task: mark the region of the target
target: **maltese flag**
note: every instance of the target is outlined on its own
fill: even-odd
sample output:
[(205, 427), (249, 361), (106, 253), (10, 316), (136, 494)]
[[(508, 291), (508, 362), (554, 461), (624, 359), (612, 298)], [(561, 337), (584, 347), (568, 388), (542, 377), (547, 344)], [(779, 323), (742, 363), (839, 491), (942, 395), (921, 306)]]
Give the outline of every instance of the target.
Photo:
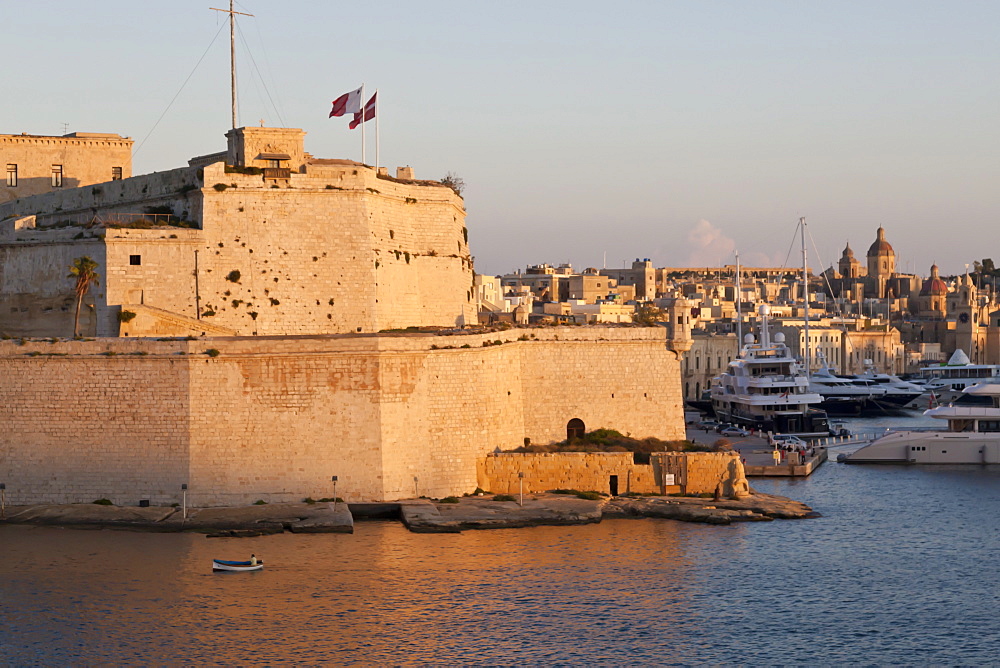
[(365, 105), (363, 118), (360, 108), (354, 115), (354, 119), (349, 123), (349, 129), (355, 129), (362, 123), (375, 118), (376, 114), (376, 106), (377, 90)]
[(356, 114), (361, 112), (361, 107), (362, 87), (342, 95), (333, 101), (331, 111), (328, 117), (338, 117), (347, 114)]

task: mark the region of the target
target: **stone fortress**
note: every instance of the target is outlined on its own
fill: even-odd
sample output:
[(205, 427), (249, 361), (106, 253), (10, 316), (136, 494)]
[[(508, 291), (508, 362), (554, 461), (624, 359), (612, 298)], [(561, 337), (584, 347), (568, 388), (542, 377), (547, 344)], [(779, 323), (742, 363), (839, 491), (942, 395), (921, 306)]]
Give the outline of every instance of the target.
[[(463, 200), (449, 188), (435, 182), (413, 180), (410, 168), (400, 168), (395, 179), (350, 161), (314, 159), (303, 151), (304, 131), (291, 129), (241, 128), (229, 131), (229, 152), (193, 159), (189, 167), (20, 199), (0, 206), (0, 231), (3, 289), (0, 293), (0, 331), (17, 336), (64, 336), (71, 313), (65, 307), (68, 283), (64, 275), (72, 259), (87, 254), (102, 267), (101, 289), (93, 291), (85, 330), (90, 336), (273, 335), (367, 332), (411, 326), (459, 326), (476, 320)], [(122, 326), (121, 311), (138, 314)]]
[[(184, 484), (194, 505), (227, 505), (331, 496), (333, 475), (347, 501), (383, 501), (423, 495), (437, 497), (474, 491), (480, 461), (492, 451), (564, 439), (570, 422), (663, 439), (684, 439), (679, 356), (690, 347), (687, 312), (671, 311), (669, 327), (550, 327), (469, 334), (458, 328), (477, 319), (463, 199), (439, 182), (416, 180), (408, 167), (389, 174), (352, 161), (315, 159), (305, 152), (302, 130), (244, 127), (227, 132), (228, 151), (193, 159), (177, 170), (112, 180), (115, 155), (108, 153), (104, 181), (65, 172), (78, 186), (15, 199), (0, 205), (0, 405), (0, 475), (10, 503), (65, 503), (107, 498), (120, 504), (177, 502)], [(83, 311), (84, 338), (72, 340), (74, 295), (68, 266), (84, 254), (97, 261), (100, 283), (90, 289)], [(387, 331), (421, 327), (431, 330), (411, 333)]]

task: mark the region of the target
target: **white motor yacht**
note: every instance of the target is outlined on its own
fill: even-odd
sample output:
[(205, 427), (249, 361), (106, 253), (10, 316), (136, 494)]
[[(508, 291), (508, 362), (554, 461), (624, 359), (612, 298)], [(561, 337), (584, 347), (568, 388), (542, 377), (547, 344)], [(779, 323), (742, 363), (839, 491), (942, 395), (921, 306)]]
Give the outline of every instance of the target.
[(926, 388), (920, 385), (903, 380), (895, 375), (877, 372), (872, 359), (864, 359), (864, 372), (851, 377), (857, 381), (865, 383), (866, 386), (880, 389), (883, 394), (877, 399), (877, 403), (887, 408), (901, 408), (912, 402), (923, 394)]
[(874, 408), (878, 408), (877, 401), (883, 398), (886, 393), (884, 389), (873, 383), (858, 382), (853, 379), (837, 376), (824, 362), (823, 366), (818, 370), (812, 373), (809, 379), (809, 391), (819, 393), (823, 400), (821, 405), (829, 414), (842, 415), (859, 415)]
[(968, 387), (982, 382), (1000, 382), (1000, 365), (992, 364), (972, 364), (968, 356), (962, 349), (957, 349), (947, 363), (922, 368), (919, 375), (927, 380), (924, 386), (925, 391), (933, 391), (940, 394), (951, 389), (959, 393)]
[(925, 411), (923, 415), (947, 421), (947, 429), (897, 431), (891, 432), (842, 459), (848, 463), (877, 463), (894, 462), (929, 464), (1000, 464), (1000, 382), (987, 382), (970, 387), (966, 390), (969, 395), (991, 398), (990, 404), (983, 406), (942, 406)]
[(812, 407), (822, 401), (822, 396), (809, 390), (809, 382), (802, 369), (787, 347), (782, 333), (775, 334), (772, 341), (768, 328), (769, 305), (760, 306), (760, 340), (756, 341), (753, 334), (747, 334), (740, 355), (730, 363), (726, 372), (713, 379), (710, 394), (713, 408), (718, 419), (744, 427), (775, 433), (805, 436), (829, 436), (827, 412)]

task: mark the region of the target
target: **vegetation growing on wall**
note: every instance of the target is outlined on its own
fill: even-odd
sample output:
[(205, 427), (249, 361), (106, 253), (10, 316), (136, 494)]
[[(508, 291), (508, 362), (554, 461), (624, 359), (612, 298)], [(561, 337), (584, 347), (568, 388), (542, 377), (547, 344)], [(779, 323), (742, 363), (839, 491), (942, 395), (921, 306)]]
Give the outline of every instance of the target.
[(118, 318), (119, 322), (123, 323), (127, 323), (134, 319), (138, 315), (134, 312), (126, 310), (123, 310), (118, 313)]
[(648, 304), (641, 304), (637, 306), (632, 322), (645, 326), (653, 327), (667, 320), (667, 315), (663, 310)]
[(450, 171), (441, 180), (442, 184), (451, 188), (457, 195), (461, 196), (463, 191), (464, 191), (465, 185), (464, 179)]
[(710, 452), (716, 449), (706, 444), (698, 444), (687, 440), (665, 441), (651, 437), (638, 439), (611, 429), (597, 429), (586, 433), (582, 437), (569, 439), (556, 443), (545, 445), (528, 444), (511, 451), (518, 453), (598, 452), (633, 452), (636, 464), (648, 464), (650, 452)]

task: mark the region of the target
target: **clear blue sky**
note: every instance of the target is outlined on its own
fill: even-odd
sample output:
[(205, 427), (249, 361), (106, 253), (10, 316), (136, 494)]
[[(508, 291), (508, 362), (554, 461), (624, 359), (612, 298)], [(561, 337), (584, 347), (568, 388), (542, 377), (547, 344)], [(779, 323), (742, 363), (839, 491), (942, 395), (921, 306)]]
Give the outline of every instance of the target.
[[(1000, 3), (895, 1), (771, 2), (690, 0), (685, 2), (497, 1), (359, 2), (241, 0), (236, 9), (257, 15), (240, 21), (241, 123), (305, 128), (307, 147), (315, 156), (360, 159), (360, 133), (327, 116), (332, 98), (363, 83), (380, 90), (382, 165), (413, 165), (418, 178), (440, 178), (449, 170), (465, 178), (470, 242), (481, 273), (502, 273), (530, 263), (570, 261), (579, 268), (649, 256), (657, 266), (730, 263), (735, 248), (745, 263), (784, 263), (798, 216), (806, 216), (824, 267), (835, 261), (848, 240), (861, 259), (881, 223), (897, 252), (900, 269), (925, 274), (933, 261), (949, 274), (984, 256), (1000, 260), (1000, 131)], [(207, 48), (204, 60), (135, 158), (136, 174), (181, 166), (190, 157), (223, 149), (229, 122), (228, 35), (218, 8), (229, 0), (8, 2), (0, 26), (6, 57), (1, 133), (107, 130), (144, 140)]]

